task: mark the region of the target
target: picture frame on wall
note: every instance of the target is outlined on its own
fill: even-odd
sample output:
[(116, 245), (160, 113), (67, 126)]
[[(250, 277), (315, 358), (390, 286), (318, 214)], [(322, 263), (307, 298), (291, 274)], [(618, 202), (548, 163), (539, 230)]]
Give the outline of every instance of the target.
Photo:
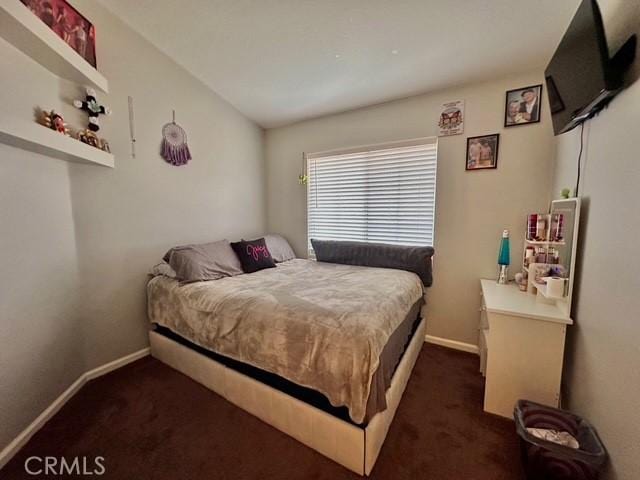
[(504, 127), (510, 127), (536, 123), (540, 122), (542, 101), (542, 84), (506, 91)]
[(68, 45), (73, 49), (86, 61), (95, 68), (97, 68), (96, 54), (95, 49), (96, 38), (94, 25), (65, 0), (20, 0), (22, 3), (62, 39)]
[(465, 171), (473, 170), (496, 169), (497, 167), (499, 144), (499, 134), (486, 135), (467, 138), (467, 143), (465, 165)]
[(441, 112), (438, 123), (439, 132), (438, 136), (446, 136), (462, 134), (464, 131), (464, 100), (458, 100), (456, 101), (444, 103), (441, 108)]

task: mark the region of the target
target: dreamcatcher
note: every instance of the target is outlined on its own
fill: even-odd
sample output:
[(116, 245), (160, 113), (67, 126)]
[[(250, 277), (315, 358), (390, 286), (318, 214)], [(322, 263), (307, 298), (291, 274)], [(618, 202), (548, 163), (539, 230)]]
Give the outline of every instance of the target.
[(162, 130), (163, 137), (161, 147), (161, 156), (169, 163), (175, 166), (185, 165), (188, 161), (192, 159), (187, 143), (187, 137), (186, 133), (182, 127), (175, 123), (175, 111), (173, 111), (173, 119), (171, 123), (165, 124)]

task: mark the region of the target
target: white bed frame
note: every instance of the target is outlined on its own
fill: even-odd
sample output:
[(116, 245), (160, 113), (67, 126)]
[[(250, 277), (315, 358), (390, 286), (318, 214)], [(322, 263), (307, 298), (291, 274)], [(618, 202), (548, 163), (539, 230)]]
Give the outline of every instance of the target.
[(149, 333), (151, 355), (207, 387), (237, 406), (347, 468), (361, 475), (369, 475), (375, 464), (425, 338), (426, 323), (423, 317), (398, 366), (386, 395), (387, 409), (375, 415), (364, 429), (360, 428), (225, 366), (210, 358), (153, 331)]

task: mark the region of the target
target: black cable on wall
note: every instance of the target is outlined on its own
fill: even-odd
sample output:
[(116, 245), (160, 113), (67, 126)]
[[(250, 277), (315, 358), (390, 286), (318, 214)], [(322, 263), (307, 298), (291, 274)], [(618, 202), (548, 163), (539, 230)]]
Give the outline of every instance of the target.
[(580, 147), (578, 159), (577, 175), (575, 191), (575, 196), (577, 197), (578, 196), (580, 180), (581, 172), (581, 159), (583, 151), (584, 143), (584, 121), (581, 125), (580, 140)]

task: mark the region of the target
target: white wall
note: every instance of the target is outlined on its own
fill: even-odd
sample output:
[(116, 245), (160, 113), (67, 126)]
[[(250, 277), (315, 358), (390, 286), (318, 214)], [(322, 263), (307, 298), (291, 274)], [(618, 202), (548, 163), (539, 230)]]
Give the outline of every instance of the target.
[(56, 397), (84, 371), (83, 344), (83, 326), (77, 311), (78, 268), (67, 165), (62, 162), (43, 160), (38, 154), (18, 153), (13, 149), (0, 143), (0, 272), (0, 418), (0, 450)]
[[(267, 204), (269, 230), (283, 234), (291, 241), (298, 255), (304, 255), (306, 250), (306, 189), (298, 184), (297, 177), (302, 167), (302, 153), (436, 135), (440, 106), (443, 102), (461, 99), (466, 101), (465, 134), (439, 139), (436, 209), (434, 285), (429, 292), (428, 334), (474, 344), (477, 337), (480, 277), (495, 277), (499, 241), (502, 230), (508, 227), (512, 233), (512, 263), (517, 264), (520, 258), (527, 213), (548, 209), (553, 146), (551, 124), (545, 103), (541, 123), (503, 129), (505, 90), (543, 83), (540, 71), (491, 82), (455, 88), (302, 122), (285, 127), (266, 130)], [(466, 137), (493, 133), (501, 133), (498, 166), (497, 170), (466, 172), (465, 167)]]
[[(605, 111), (585, 125), (582, 175), (579, 194), (584, 199), (575, 283), (574, 310), (575, 325), (569, 329), (564, 380), (567, 407), (584, 416), (595, 425), (610, 454), (611, 461), (606, 479), (633, 480), (640, 478), (640, 416), (637, 409), (640, 396), (640, 296), (640, 263), (638, 259), (638, 238), (640, 234), (640, 217), (638, 195), (640, 180), (640, 160), (638, 152), (640, 133), (640, 63), (637, 59), (628, 81), (632, 85), (617, 97)], [(601, 3), (610, 48), (614, 49), (633, 32), (640, 33), (640, 2), (609, 1)], [(554, 194), (564, 187), (575, 188), (580, 132), (579, 128), (558, 137), (554, 183)]]
[[(82, 372), (147, 346), (146, 272), (172, 245), (261, 234), (265, 231), (263, 131), (94, 1), (79, 0), (72, 2), (96, 25), (98, 36), (98, 65), (110, 83), (110, 94), (97, 96), (114, 110), (113, 116), (102, 119), (101, 135), (108, 139), (116, 159), (116, 169), (68, 163), (0, 145), (0, 265), (0, 441), (0, 450), (25, 427)], [(83, 96), (83, 88), (58, 79), (1, 40), (0, 115), (32, 120), (34, 107), (57, 108), (76, 128), (86, 124), (86, 116), (69, 105), (71, 100)], [(172, 167), (158, 156), (162, 125), (168, 122), (175, 107), (178, 122), (187, 130), (193, 161), (184, 167)], [(137, 159), (130, 158), (127, 95), (134, 96), (137, 134)]]
[[(68, 164), (0, 144), (0, 263), (2, 267), (0, 278), (0, 405), (0, 449), (28, 424), (85, 370), (84, 350), (84, 328), (78, 306), (79, 270)], [(35, 105), (51, 104), (52, 108), (60, 109), (62, 101), (50, 93), (58, 91), (61, 82), (1, 40), (2, 74), (0, 78), (0, 111), (2, 115), (29, 118)], [(31, 101), (25, 101), (25, 90), (31, 91)]]

